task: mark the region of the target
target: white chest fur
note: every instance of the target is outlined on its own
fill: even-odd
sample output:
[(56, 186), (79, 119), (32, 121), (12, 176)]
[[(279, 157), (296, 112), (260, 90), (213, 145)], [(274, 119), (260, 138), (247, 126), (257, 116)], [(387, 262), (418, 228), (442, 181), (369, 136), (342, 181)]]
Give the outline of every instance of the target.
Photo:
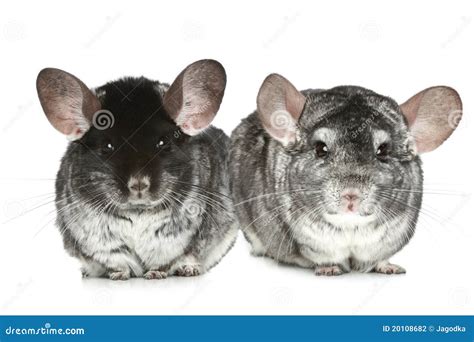
[(385, 258), (393, 247), (389, 234), (387, 225), (378, 225), (369, 219), (362, 221), (353, 220), (349, 222), (344, 222), (344, 218), (337, 217), (333, 217), (330, 224), (322, 222), (316, 223), (310, 219), (302, 220), (293, 228), (298, 231), (298, 241), (303, 244), (310, 247), (314, 251), (313, 262), (322, 264), (345, 263), (349, 258), (354, 259), (362, 263), (370, 263)]
[[(189, 243), (194, 233), (194, 229), (185, 229), (174, 235), (175, 230), (171, 225), (176, 225), (171, 220), (171, 212), (166, 211), (153, 214), (131, 214), (118, 218), (105, 215), (101, 216), (84, 213), (85, 217), (78, 222), (87, 222), (87, 226), (83, 224), (70, 227), (70, 231), (86, 253), (100, 255), (102, 260), (105, 256), (116, 259), (116, 264), (122, 264), (122, 259), (137, 273), (141, 273), (146, 269), (151, 269), (166, 265), (182, 254)], [(125, 248), (130, 251), (132, 255), (125, 258), (115, 251)]]

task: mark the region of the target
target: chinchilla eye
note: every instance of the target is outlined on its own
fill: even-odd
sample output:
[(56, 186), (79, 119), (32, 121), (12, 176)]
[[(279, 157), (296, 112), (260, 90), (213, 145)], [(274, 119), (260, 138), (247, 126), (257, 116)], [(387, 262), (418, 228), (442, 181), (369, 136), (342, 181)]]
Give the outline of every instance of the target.
[(388, 156), (388, 145), (387, 143), (383, 143), (377, 148), (376, 155), (379, 158), (384, 158)]
[(327, 156), (328, 154), (328, 149), (327, 145), (323, 142), (321, 141), (317, 141), (315, 147), (316, 153), (319, 158), (323, 158)]
[(169, 140), (170, 139), (165, 138), (161, 138), (156, 144), (156, 148), (161, 151), (161, 150), (168, 151), (171, 149), (171, 144)]
[(104, 155), (108, 155), (115, 151), (115, 147), (112, 143), (108, 142), (106, 143), (105, 143), (99, 147), (99, 152)]

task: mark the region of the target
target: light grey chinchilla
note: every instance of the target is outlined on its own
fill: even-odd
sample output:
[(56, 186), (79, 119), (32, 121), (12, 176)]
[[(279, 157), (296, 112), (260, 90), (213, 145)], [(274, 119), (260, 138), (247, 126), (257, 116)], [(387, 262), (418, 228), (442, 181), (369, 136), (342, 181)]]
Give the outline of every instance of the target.
[(338, 275), (352, 271), (392, 274), (406, 273), (403, 267), (390, 263), (389, 259), (406, 245), (414, 234), (423, 195), (423, 174), (419, 155), (434, 150), (453, 133), (462, 115), (462, 103), (455, 89), (443, 86), (431, 87), (420, 92), (401, 105), (390, 98), (357, 86), (341, 86), (326, 90), (311, 90), (299, 91), (285, 78), (277, 74), (270, 74), (263, 83), (257, 98), (257, 111), (246, 118), (232, 133), (230, 158), (231, 188), (238, 217), (245, 237), (251, 244), (253, 254), (270, 257), (280, 262), (314, 269), (316, 275)]
[(201, 60), (190, 65), (182, 71), (171, 86), (144, 78), (122, 78), (91, 90), (76, 77), (62, 70), (49, 68), (40, 71), (37, 81), (39, 99), (48, 119), (53, 126), (71, 140), (61, 163), (56, 182), (57, 224), (61, 232), (66, 250), (81, 261), (83, 275), (91, 277), (107, 277), (114, 280), (125, 280), (131, 277), (143, 277), (147, 279), (161, 279), (169, 275), (196, 276), (215, 266), (234, 244), (238, 229), (229, 192), (228, 174), (226, 167), (229, 138), (220, 130), (210, 125), (220, 106), (226, 85), (226, 74), (221, 64), (213, 60)]

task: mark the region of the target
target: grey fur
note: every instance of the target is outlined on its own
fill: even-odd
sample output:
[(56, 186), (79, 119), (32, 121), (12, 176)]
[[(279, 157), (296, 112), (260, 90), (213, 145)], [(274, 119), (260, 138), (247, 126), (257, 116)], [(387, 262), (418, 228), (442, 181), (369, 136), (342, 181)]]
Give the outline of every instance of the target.
[[(143, 79), (129, 78), (110, 83), (93, 91), (103, 106), (114, 105), (115, 122), (113, 135), (122, 142), (123, 134), (127, 137), (136, 137), (138, 143), (123, 142), (119, 155), (104, 158), (90, 149), (84, 139), (99, 143), (103, 133), (94, 128), (79, 140), (70, 143), (62, 160), (56, 181), (57, 225), (61, 232), (66, 250), (81, 261), (83, 275), (93, 277), (108, 277), (115, 280), (123, 280), (133, 277), (144, 277), (150, 279), (160, 279), (169, 275), (192, 276), (202, 274), (217, 264), (233, 245), (237, 236), (238, 228), (229, 189), (227, 156), (230, 140), (223, 131), (211, 126), (195, 135), (187, 136), (174, 125), (160, 106), (160, 100), (168, 89), (168, 85)], [(152, 180), (146, 203), (136, 205), (130, 203), (126, 182), (128, 178), (134, 175), (132, 168), (139, 168), (138, 174), (146, 173)], [(172, 148), (167, 157), (162, 157), (158, 152), (148, 153), (148, 145), (153, 146), (153, 135), (145, 136), (149, 132), (169, 129), (170, 126), (177, 141), (183, 138), (184, 142), (170, 142)], [(159, 108), (153, 120), (140, 106), (148, 103), (151, 108)], [(110, 167), (108, 163), (113, 157), (118, 166)], [(123, 93), (128, 95), (121, 104), (120, 99)], [(163, 128), (149, 127), (145, 125), (163, 125)], [(117, 171), (123, 171), (126, 178), (117, 175)], [(138, 134), (122, 133), (131, 131)]]
[[(307, 90), (302, 92), (306, 98), (305, 106), (297, 125), (298, 137), (296, 142), (286, 147), (271, 137), (262, 126), (256, 112), (247, 117), (232, 133), (230, 157), (231, 186), (237, 214), (246, 239), (252, 244), (254, 254), (270, 257), (280, 262), (315, 268), (317, 274), (335, 275), (352, 270), (368, 272), (388, 264), (387, 259), (404, 247), (413, 236), (422, 200), (423, 179), (420, 159), (415, 152), (409, 134), (406, 121), (397, 103), (389, 98), (360, 87), (342, 86), (327, 90)], [(328, 220), (326, 214), (335, 212), (340, 191), (348, 187), (356, 187), (362, 192), (365, 202), (375, 207), (376, 218), (369, 223), (362, 220), (348, 227), (345, 223), (340, 225)], [(330, 136), (328, 143), (330, 154), (326, 160), (317, 157), (314, 151), (314, 133), (323, 127)], [(374, 137), (384, 137), (386, 132), (393, 149), (389, 162), (381, 163), (375, 157)], [(384, 273), (403, 273), (402, 267), (390, 270), (384, 269)]]
[[(92, 277), (109, 276), (115, 272), (124, 272), (123, 276), (144, 276), (148, 271), (157, 270), (164, 272), (168, 275), (183, 271), (180, 267), (191, 266), (196, 268), (194, 272), (203, 273), (218, 263), (235, 242), (237, 230), (232, 204), (228, 190), (228, 183), (225, 158), (229, 139), (221, 130), (212, 127), (198, 136), (192, 137), (188, 147), (183, 153), (194, 156), (188, 167), (187, 175), (182, 181), (190, 180), (193, 185), (175, 183), (167, 185), (168, 190), (185, 193), (181, 199), (169, 203), (161, 202), (152, 209), (140, 210), (122, 210), (118, 208), (103, 211), (103, 207), (94, 208), (89, 197), (78, 190), (84, 181), (74, 174), (81, 168), (81, 152), (71, 143), (61, 163), (56, 182), (56, 190), (57, 224), (62, 234), (65, 247), (69, 254), (80, 259), (83, 264), (83, 275)], [(101, 192), (106, 192), (113, 196), (114, 183), (112, 179), (105, 179), (110, 175), (106, 172), (101, 175), (93, 175), (88, 181)], [(138, 241), (127, 235), (129, 229), (139, 230)], [(183, 259), (187, 256), (192, 256), (196, 259), (190, 263)], [(166, 253), (162, 253), (164, 243), (169, 244)]]

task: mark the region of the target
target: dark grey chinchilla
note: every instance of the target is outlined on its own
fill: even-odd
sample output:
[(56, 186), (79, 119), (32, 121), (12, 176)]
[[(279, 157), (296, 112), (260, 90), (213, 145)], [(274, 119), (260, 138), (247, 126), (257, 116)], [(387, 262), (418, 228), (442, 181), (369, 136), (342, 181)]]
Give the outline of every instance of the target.
[(327, 90), (308, 90), (300, 92), (288, 80), (274, 73), (265, 79), (258, 94), (256, 111), (244, 120), (232, 133), (230, 158), (231, 188), (238, 217), (246, 239), (251, 243), (253, 254), (270, 257), (280, 262), (314, 269), (317, 275), (339, 275), (351, 270), (392, 274), (405, 273), (404, 268), (390, 263), (388, 259), (406, 245), (414, 233), (423, 194), (423, 176), (419, 154), (434, 150), (451, 135), (460, 119), (462, 104), (456, 90), (444, 86), (432, 87), (420, 92), (400, 106), (390, 98), (360, 87), (342, 86)]
[(37, 87), (40, 102), (50, 123), (71, 140), (60, 166), (56, 182), (57, 224), (63, 237), (66, 250), (81, 261), (83, 276), (102, 277), (119, 280), (142, 276), (148, 279), (161, 279), (168, 275), (189, 276), (199, 275), (217, 264), (233, 245), (238, 231), (230, 195), (226, 165), (229, 138), (220, 130), (209, 126), (219, 108), (226, 86), (226, 74), (221, 64), (213, 60), (200, 60), (185, 68), (171, 86), (144, 78), (123, 78), (91, 90), (75, 76), (57, 69), (44, 69), (38, 74)]

